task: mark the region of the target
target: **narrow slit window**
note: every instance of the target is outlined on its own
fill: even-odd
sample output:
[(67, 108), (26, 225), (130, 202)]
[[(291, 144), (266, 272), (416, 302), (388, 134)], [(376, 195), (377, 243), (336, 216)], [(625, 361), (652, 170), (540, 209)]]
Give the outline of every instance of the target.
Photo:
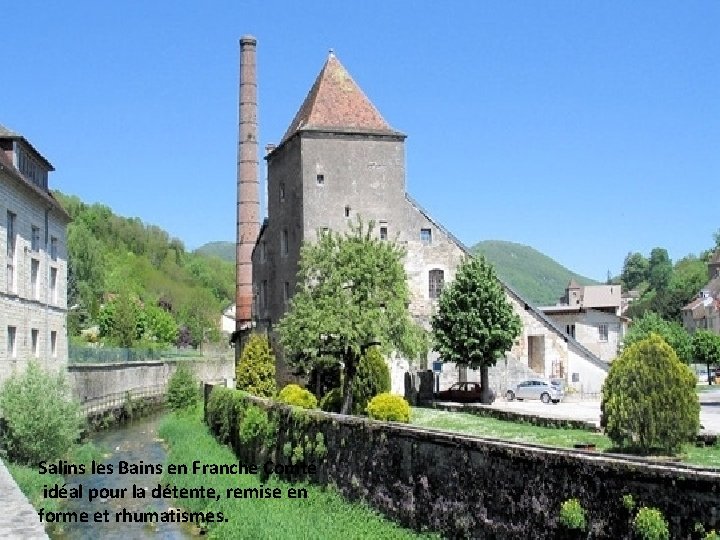
[(321, 186), (325, 184), (325, 181), (324, 174), (317, 174), (316, 179), (317, 185), (319, 185)]

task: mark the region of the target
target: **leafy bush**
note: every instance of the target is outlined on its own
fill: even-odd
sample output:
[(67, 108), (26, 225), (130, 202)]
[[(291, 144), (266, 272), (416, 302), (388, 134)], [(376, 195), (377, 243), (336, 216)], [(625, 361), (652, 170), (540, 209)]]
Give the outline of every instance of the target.
[(639, 341), (628, 348), (612, 364), (602, 391), (602, 410), (601, 423), (612, 442), (617, 446), (647, 453), (657, 450), (674, 453), (680, 449), (683, 443), (694, 439), (699, 428), (699, 404), (695, 389), (695, 377), (691, 370), (678, 359), (674, 351), (659, 335), (651, 334), (649, 338)]
[(194, 405), (199, 401), (199, 382), (191, 371), (187, 366), (180, 364), (168, 382), (167, 399), (167, 403), (171, 410), (177, 410), (185, 409)]
[(178, 326), (173, 317), (168, 311), (156, 306), (149, 305), (144, 309), (145, 329), (145, 337), (150, 340), (163, 344), (174, 344), (178, 336)]
[(251, 405), (244, 410), (242, 420), (239, 427), (239, 437), (241, 442), (246, 445), (256, 443), (260, 443), (268, 447), (272, 446), (277, 436), (277, 431), (278, 427), (276, 422), (272, 421), (266, 411), (254, 405)]
[(238, 395), (241, 399), (241, 394), (235, 390), (215, 385), (208, 399), (207, 408), (207, 420), (212, 432), (216, 434), (221, 443), (225, 443), (229, 441), (235, 421), (237, 413), (237, 403)]
[(720, 534), (718, 534), (715, 530), (711, 530), (704, 536), (704, 540), (720, 540)]
[(585, 510), (579, 500), (575, 498), (564, 501), (563, 503), (562, 503), (559, 516), (559, 520), (562, 525), (568, 529), (579, 530), (585, 530), (587, 527), (587, 520)]
[(367, 407), (367, 412), (370, 417), (377, 420), (394, 421), (408, 423), (410, 418), (410, 407), (407, 401), (403, 397), (388, 393), (384, 393), (373, 397)]
[(624, 508), (630, 512), (632, 512), (634, 509), (636, 505), (634, 498), (631, 494), (626, 494), (622, 496), (622, 503)]
[(295, 384), (289, 384), (284, 387), (278, 396), (278, 401), (287, 404), (309, 409), (317, 408), (317, 399), (311, 392)]
[(670, 537), (667, 522), (662, 514), (659, 510), (654, 508), (642, 507), (639, 510), (633, 522), (633, 529), (636, 535), (642, 540), (669, 540)]
[(71, 398), (67, 383), (62, 373), (54, 374), (44, 371), (36, 362), (31, 362), (23, 373), (17, 373), (7, 380), (0, 391), (0, 405), (7, 427), (3, 435), (3, 446), (9, 458), (18, 463), (36, 466), (38, 462), (45, 460), (55, 460), (64, 456), (79, 436), (83, 421), (78, 403)]
[(236, 369), (236, 387), (256, 396), (267, 397), (273, 397), (276, 391), (275, 370), (275, 359), (266, 336), (259, 334), (252, 334), (243, 350)]
[(366, 410), (368, 402), (377, 395), (389, 392), (391, 388), (390, 372), (383, 356), (376, 347), (371, 347), (361, 358), (358, 364), (357, 371), (352, 385), (353, 401), (353, 414), (364, 414)]
[(332, 412), (339, 413), (341, 409), (342, 405), (342, 394), (340, 388), (334, 388), (327, 393), (320, 401), (320, 407), (322, 411), (328, 412)]

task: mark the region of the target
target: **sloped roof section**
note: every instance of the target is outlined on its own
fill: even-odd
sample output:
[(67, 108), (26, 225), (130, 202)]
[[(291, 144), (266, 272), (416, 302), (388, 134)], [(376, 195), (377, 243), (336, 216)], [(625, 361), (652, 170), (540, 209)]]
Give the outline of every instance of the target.
[(400, 134), (391, 128), (333, 53), (331, 52), (308, 94), (283, 137), (282, 143), (300, 130), (308, 129), (370, 133)]

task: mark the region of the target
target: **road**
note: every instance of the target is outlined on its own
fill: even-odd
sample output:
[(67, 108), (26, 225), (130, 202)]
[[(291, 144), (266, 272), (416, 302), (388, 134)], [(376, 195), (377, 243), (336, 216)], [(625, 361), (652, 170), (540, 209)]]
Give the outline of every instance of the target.
[[(593, 423), (599, 426), (600, 420), (600, 401), (567, 401), (557, 404), (544, 404), (538, 401), (517, 401), (509, 402), (501, 398), (491, 405), (495, 408), (522, 413), (554, 418), (582, 420)], [(704, 429), (720, 434), (720, 387), (716, 390), (701, 392), (699, 396), (701, 405), (700, 422)]]

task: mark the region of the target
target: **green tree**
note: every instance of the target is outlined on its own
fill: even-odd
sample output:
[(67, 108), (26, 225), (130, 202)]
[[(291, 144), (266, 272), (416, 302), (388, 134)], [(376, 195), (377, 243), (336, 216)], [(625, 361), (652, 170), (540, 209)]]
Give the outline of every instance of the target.
[(630, 346), (612, 363), (602, 391), (601, 424), (608, 436), (616, 446), (647, 453), (659, 450), (675, 454), (685, 443), (694, 439), (699, 428), (699, 416), (700, 408), (695, 389), (695, 377), (692, 371), (679, 360), (673, 349), (659, 335), (652, 333), (649, 337), (636, 342)]
[(672, 276), (673, 266), (666, 249), (657, 247), (651, 251), (648, 266), (648, 280), (651, 288), (658, 292), (663, 291), (668, 287)]
[(368, 402), (374, 397), (382, 393), (388, 393), (391, 389), (391, 379), (390, 372), (384, 357), (376, 347), (370, 347), (362, 357), (358, 365), (357, 374), (353, 386), (353, 414), (364, 414), (366, 410)]
[(167, 398), (167, 403), (171, 410), (179, 410), (188, 408), (196, 404), (200, 398), (200, 393), (199, 382), (189, 367), (183, 364), (178, 364), (177, 368), (171, 377), (168, 383)]
[(648, 261), (641, 253), (637, 252), (633, 253), (628, 253), (624, 261), (621, 276), (621, 280), (622, 284), (626, 290), (636, 289), (642, 282), (648, 280), (648, 270), (649, 266)]
[(236, 369), (236, 386), (239, 390), (243, 390), (257, 396), (266, 397), (272, 397), (276, 394), (275, 365), (275, 358), (271, 350), (267, 337), (261, 334), (254, 333), (250, 337), (243, 350)]
[(161, 344), (174, 344), (178, 335), (178, 326), (171, 314), (165, 310), (157, 306), (151, 305), (147, 305), (144, 310), (144, 319), (145, 333), (144, 338), (156, 341)]
[(0, 405), (7, 428), (3, 434), (3, 444), (10, 459), (19, 463), (36, 466), (38, 462), (45, 460), (54, 460), (64, 457), (72, 445), (80, 435), (80, 429), (83, 421), (78, 403), (70, 398), (70, 390), (62, 373), (55, 374), (44, 371), (34, 360), (28, 366), (24, 372), (15, 374), (6, 381), (0, 391)]
[(623, 347), (626, 348), (635, 343), (647, 338), (652, 333), (660, 335), (674, 350), (678, 358), (684, 363), (689, 364), (692, 359), (692, 346), (690, 336), (681, 325), (676, 322), (669, 322), (663, 319), (656, 313), (648, 311), (641, 317), (633, 322), (623, 340)]
[(395, 349), (411, 358), (416, 358), (421, 352), (423, 342), (421, 330), (412, 321), (407, 307), (411, 301), (402, 260), (405, 252), (393, 242), (383, 241), (374, 236), (372, 222), (366, 227), (359, 218), (347, 233), (327, 232), (320, 234), (317, 242), (303, 244), (298, 277), (298, 290), (291, 302), (290, 308), (279, 324), (279, 335), (289, 363), (307, 371), (325, 352), (337, 355), (344, 365), (343, 396), (343, 413), (348, 414), (352, 409), (352, 387), (361, 356), (370, 345), (377, 343), (387, 352)]
[(705, 330), (697, 330), (692, 337), (692, 349), (695, 362), (705, 364), (707, 370), (708, 384), (712, 384), (711, 370), (711, 366), (716, 366), (720, 365), (720, 336), (709, 331)]
[(493, 365), (509, 351), (522, 329), (521, 321), (506, 296), (504, 288), (497, 278), (493, 267), (481, 256), (467, 260), (458, 268), (455, 279), (450, 286), (445, 288), (440, 298), (437, 314), (432, 318), (432, 326), (435, 348), (443, 360), (453, 362), (459, 365), (481, 370), (482, 402), (488, 403), (492, 402), (488, 378), (488, 368)]

